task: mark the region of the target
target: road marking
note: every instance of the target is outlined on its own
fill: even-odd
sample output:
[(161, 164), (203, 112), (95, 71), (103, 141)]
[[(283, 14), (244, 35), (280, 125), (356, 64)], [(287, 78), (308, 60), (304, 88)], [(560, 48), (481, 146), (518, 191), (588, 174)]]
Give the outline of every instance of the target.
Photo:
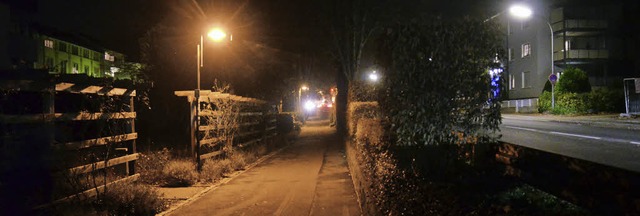
[(535, 129), (528, 128), (518, 127), (510, 126), (506, 126), (504, 127), (515, 129), (530, 131), (537, 132), (542, 132), (542, 131)]
[(599, 137), (589, 136), (584, 135), (574, 134), (569, 133), (555, 132), (550, 132), (548, 133), (555, 134), (569, 136), (584, 138), (590, 139), (594, 139), (599, 140), (603, 138)]
[(529, 128), (520, 127), (512, 126), (504, 126), (502, 127), (520, 130), (530, 131), (532, 132), (545, 133), (559, 135), (575, 137), (590, 139), (607, 141), (609, 142), (628, 143), (636, 145), (640, 145), (640, 142), (636, 141), (631, 141), (622, 139), (597, 137), (577, 134), (559, 132), (551, 131), (547, 131)]

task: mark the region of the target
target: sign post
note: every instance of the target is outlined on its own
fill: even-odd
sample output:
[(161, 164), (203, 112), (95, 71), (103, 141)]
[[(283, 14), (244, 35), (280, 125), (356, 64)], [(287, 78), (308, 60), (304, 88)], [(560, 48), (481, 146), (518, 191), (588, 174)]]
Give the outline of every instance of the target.
[(552, 109), (556, 108), (555, 107), (555, 93), (554, 91), (555, 85), (557, 81), (558, 77), (553, 73), (552, 72), (549, 76), (549, 80), (551, 84), (552, 90)]

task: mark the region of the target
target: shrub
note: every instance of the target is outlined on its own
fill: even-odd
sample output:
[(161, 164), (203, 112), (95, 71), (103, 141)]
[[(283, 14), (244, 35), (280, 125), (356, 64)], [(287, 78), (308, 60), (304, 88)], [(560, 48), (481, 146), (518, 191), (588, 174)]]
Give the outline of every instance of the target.
[(589, 108), (588, 99), (589, 94), (583, 93), (576, 93), (570, 92), (568, 93), (561, 93), (556, 95), (556, 106), (552, 113), (559, 114), (579, 114), (586, 113)]
[(352, 102), (349, 104), (347, 120), (348, 118), (348, 128), (350, 136), (355, 136), (359, 119), (364, 118), (380, 118), (380, 112), (378, 106), (378, 102)]
[(213, 182), (218, 179), (222, 177), (223, 177), (224, 173), (228, 172), (229, 171), (229, 167), (227, 165), (220, 163), (220, 160), (206, 160), (204, 164), (203, 165), (202, 170), (200, 173), (200, 179), (204, 182)]
[(148, 185), (137, 183), (126, 183), (113, 184), (113, 186), (107, 187), (105, 192), (99, 196), (94, 205), (96, 210), (105, 212), (109, 215), (154, 215), (163, 211), (165, 207), (160, 195), (156, 189)]
[(292, 114), (280, 113), (276, 116), (276, 122), (277, 120), (276, 126), (278, 134), (287, 134), (290, 132), (294, 130), (294, 117)]
[(239, 170), (244, 169), (247, 163), (246, 160), (244, 153), (240, 152), (234, 152), (229, 156), (229, 160), (231, 161), (231, 166), (232, 170)]
[(550, 91), (543, 91), (541, 95), (539, 96), (538, 107), (538, 111), (541, 113), (543, 113), (551, 110), (552, 105), (551, 104), (552, 96)]
[(409, 146), (438, 145), (452, 144), (459, 138), (450, 133), (454, 130), (464, 131), (466, 136), (477, 136), (487, 134), (483, 131), (497, 131), (500, 123), (500, 104), (490, 102), (491, 80), (487, 69), (495, 65), (496, 50), (501, 50), (499, 42), (500, 35), (496, 25), (466, 18), (456, 19), (443, 19), (439, 17), (426, 17), (401, 23), (392, 30), (388, 31), (381, 50), (389, 59), (387, 65), (381, 65), (394, 73), (385, 74), (385, 91), (380, 101), (380, 108), (389, 119), (393, 135), (397, 135), (397, 144)]
[(599, 88), (594, 90), (590, 93), (589, 98), (590, 109), (596, 112), (623, 112), (625, 103), (624, 100), (624, 92), (622, 89), (604, 88)]
[(195, 165), (193, 162), (184, 160), (173, 160), (166, 165), (162, 171), (162, 186), (173, 187), (180, 187), (189, 186), (195, 184), (198, 178), (197, 172), (195, 170)]
[(587, 93), (591, 91), (591, 87), (587, 73), (577, 68), (568, 68), (563, 72), (561, 77), (558, 81), (556, 87), (557, 92), (562, 93), (572, 92), (573, 93)]
[(171, 155), (168, 149), (165, 148), (161, 151), (145, 153), (140, 153), (140, 158), (136, 162), (136, 169), (139, 174), (140, 172), (140, 181), (148, 184), (157, 185), (162, 181), (163, 177), (163, 170), (165, 166), (170, 162)]

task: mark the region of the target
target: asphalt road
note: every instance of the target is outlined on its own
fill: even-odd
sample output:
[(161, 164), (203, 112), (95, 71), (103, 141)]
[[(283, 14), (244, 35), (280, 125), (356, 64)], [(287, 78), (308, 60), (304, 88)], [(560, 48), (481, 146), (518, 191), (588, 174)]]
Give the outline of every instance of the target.
[(640, 172), (640, 131), (634, 130), (599, 127), (570, 123), (537, 120), (533, 118), (510, 116), (508, 117), (503, 117), (503, 122), (500, 127), (502, 136), (501, 141), (576, 158), (625, 169)]
[(243, 173), (227, 183), (209, 192), (205, 195), (171, 213), (171, 215), (361, 215), (359, 209), (353, 185), (344, 156), (344, 146), (335, 133), (335, 129), (328, 126), (328, 121), (310, 121), (303, 128), (299, 138), (295, 143), (273, 157)]

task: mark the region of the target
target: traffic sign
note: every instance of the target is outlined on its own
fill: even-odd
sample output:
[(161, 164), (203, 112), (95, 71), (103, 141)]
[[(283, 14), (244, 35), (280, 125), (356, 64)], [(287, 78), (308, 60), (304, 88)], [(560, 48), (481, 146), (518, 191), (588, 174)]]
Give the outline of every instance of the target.
[(549, 81), (550, 81), (552, 85), (556, 85), (555, 84), (557, 81), (557, 75), (556, 75), (552, 73), (552, 74), (549, 75)]

